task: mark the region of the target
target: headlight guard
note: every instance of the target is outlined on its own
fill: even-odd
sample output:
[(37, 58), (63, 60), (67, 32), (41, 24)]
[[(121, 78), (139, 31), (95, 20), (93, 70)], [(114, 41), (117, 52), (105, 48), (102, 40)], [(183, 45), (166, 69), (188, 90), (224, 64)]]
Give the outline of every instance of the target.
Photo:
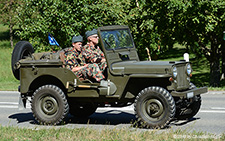
[(190, 76), (192, 72), (192, 68), (190, 63), (186, 64), (186, 73), (189, 77)]
[(172, 75), (174, 79), (177, 77), (177, 70), (176, 66), (173, 66), (172, 71)]

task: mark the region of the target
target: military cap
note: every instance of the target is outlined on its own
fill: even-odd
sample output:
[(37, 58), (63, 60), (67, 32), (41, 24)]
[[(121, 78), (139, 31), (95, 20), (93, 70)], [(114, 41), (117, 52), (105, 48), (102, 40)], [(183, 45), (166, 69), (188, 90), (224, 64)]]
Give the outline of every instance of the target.
[(79, 36), (74, 36), (72, 39), (72, 43), (79, 42), (83, 42), (83, 38), (80, 34)]
[(94, 30), (88, 31), (85, 33), (86, 37), (87, 38), (92, 35), (97, 34), (97, 30), (96, 29), (92, 29)]

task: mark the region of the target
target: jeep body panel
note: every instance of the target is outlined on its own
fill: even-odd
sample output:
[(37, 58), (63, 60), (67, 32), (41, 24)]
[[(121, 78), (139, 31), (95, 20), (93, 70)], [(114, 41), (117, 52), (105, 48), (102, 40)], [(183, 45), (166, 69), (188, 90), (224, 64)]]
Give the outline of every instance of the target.
[[(68, 82), (74, 82), (74, 80), (77, 80), (77, 85), (79, 85), (83, 84), (76, 76), (71, 70), (62, 67), (63, 63), (59, 60), (21, 60), (20, 63), (20, 75), (21, 79), (20, 84), (20, 92), (23, 93), (28, 93), (32, 86), (33, 87), (37, 87), (34, 85), (38, 85), (35, 83), (51, 83), (46, 80), (44, 80), (40, 79), (45, 77), (54, 80), (58, 80), (58, 82), (62, 84), (65, 88)], [(89, 89), (90, 92), (80, 91), (79, 90), (73, 91), (68, 90), (68, 96), (75, 97), (98, 97), (99, 95), (97, 92)], [(98, 84), (89, 84), (92, 85), (100, 85)], [(44, 82), (39, 82), (41, 81), (46, 81)]]
[(170, 62), (150, 61), (122, 61), (124, 62), (114, 63), (110, 66), (113, 68), (111, 68), (113, 72), (111, 73), (116, 74), (124, 75), (137, 74), (158, 74), (171, 75), (171, 68), (173, 64), (168, 63)]

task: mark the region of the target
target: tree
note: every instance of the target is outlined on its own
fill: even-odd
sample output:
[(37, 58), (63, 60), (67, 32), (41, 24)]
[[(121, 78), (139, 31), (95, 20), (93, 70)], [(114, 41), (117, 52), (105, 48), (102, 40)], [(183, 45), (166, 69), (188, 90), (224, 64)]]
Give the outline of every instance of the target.
[(93, 0), (85, 0), (75, 1), (69, 0), (65, 1), (55, 0), (51, 0), (47, 1), (43, 0), (24, 0), (25, 5), (19, 16), (19, 26), (21, 30), (17, 33), (22, 39), (29, 40), (35, 48), (36, 50), (41, 51), (45, 50), (50, 50), (51, 48), (48, 44), (47, 37), (47, 33), (50, 32), (56, 39), (62, 47), (66, 47), (71, 45), (71, 40), (72, 36), (79, 34), (84, 35), (87, 30), (91, 30), (100, 26), (107, 25), (129, 25), (139, 52), (142, 58), (146, 58), (146, 55), (141, 55), (146, 53), (145, 49), (147, 44), (151, 51), (158, 50), (154, 47), (158, 45), (154, 41), (159, 42), (158, 34), (154, 34), (154, 31), (151, 29), (152, 21), (151, 19), (147, 20), (147, 19), (142, 22), (142, 18), (145, 18), (146, 12), (142, 12), (142, 9), (138, 7), (141, 2), (137, 1), (129, 0), (125, 1), (121, 0), (113, 1), (115, 0), (109, 0), (107, 1), (101, 0), (97, 2)]
[(220, 61), (222, 49), (223, 35), (222, 33), (225, 28), (224, 19), (225, 21), (225, 2), (222, 0), (212, 0), (208, 1), (198, 0), (162, 0), (144, 0), (140, 1), (136, 0), (106, 0), (108, 1), (102, 0), (97, 1), (93, 0), (47, 0), (22, 0), (27, 4), (23, 6), (23, 10), (18, 17), (19, 19), (19, 24), (21, 31), (17, 33), (23, 39), (29, 40), (35, 47), (38, 51), (48, 50), (52, 49), (48, 46), (47, 35), (48, 32), (52, 33), (58, 42), (64, 47), (71, 46), (71, 37), (78, 34), (85, 35), (85, 31), (105, 25), (122, 24), (128, 25), (130, 28), (141, 59), (147, 58), (145, 48), (148, 47), (152, 54), (158, 54), (171, 48), (175, 42), (186, 45), (190, 47), (199, 55), (203, 54), (206, 57), (210, 64), (210, 84), (213, 86), (219, 86), (220, 82)]
[(115, 1), (104, 1), (104, 0), (96, 2), (95, 0), (78, 1), (66, 0), (68, 1), (54, 0), (47, 0), (49, 1), (41, 0), (24, 0), (26, 4), (23, 9), (19, 16), (19, 24), (21, 31), (17, 33), (23, 39), (29, 40), (38, 51), (49, 50), (52, 48), (48, 45), (47, 36), (48, 32), (52, 33), (52, 34), (56, 39), (62, 47), (67, 47), (71, 45), (71, 40), (74, 35), (80, 34), (84, 36), (86, 31), (101, 26), (105, 25), (120, 24), (124, 24), (124, 13), (127, 8), (123, 5), (129, 5), (129, 1), (125, 2), (121, 1), (113, 2)]
[(19, 10), (21, 3), (22, 5), (21, 0), (1, 0), (0, 3), (0, 17), (3, 23), (9, 26), (10, 34), (10, 42), (12, 49), (13, 47), (13, 33), (14, 27), (17, 23), (16, 16), (17, 18), (18, 12), (18, 8)]
[(225, 31), (223, 31), (224, 36), (223, 37), (223, 41), (221, 47), (222, 53), (221, 51), (222, 55), (222, 71), (221, 80), (224, 80), (225, 78)]
[(223, 43), (223, 31), (225, 28), (225, 1), (221, 0), (202, 1), (200, 0), (191, 0), (183, 2), (183, 7), (184, 11), (183, 16), (178, 18), (177, 24), (181, 23), (179, 27), (178, 25), (177, 30), (184, 32), (181, 34), (176, 36), (177, 39), (181, 42), (186, 42), (193, 47), (202, 49), (202, 52), (209, 62), (210, 64), (210, 85), (213, 86), (220, 86), (220, 61), (222, 48), (221, 46)]
[(147, 10), (153, 13), (146, 16), (151, 16), (155, 23), (154, 27), (160, 35), (161, 40), (163, 45), (167, 44), (170, 45), (176, 42), (183, 44), (185, 44), (198, 51), (197, 54), (202, 53), (206, 57), (210, 64), (210, 86), (220, 86), (220, 60), (222, 48), (221, 46), (223, 41), (222, 39), (223, 35), (223, 31), (225, 28), (225, 2), (222, 0), (212, 0), (208, 1), (196, 0), (187, 0), (183, 1), (175, 0), (166, 0), (162, 1), (145, 1), (145, 11)]

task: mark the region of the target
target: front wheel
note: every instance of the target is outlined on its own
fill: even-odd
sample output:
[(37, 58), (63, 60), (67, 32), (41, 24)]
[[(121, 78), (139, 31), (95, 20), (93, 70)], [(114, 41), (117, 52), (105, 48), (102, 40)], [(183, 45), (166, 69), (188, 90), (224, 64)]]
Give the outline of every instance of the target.
[(33, 115), (38, 122), (43, 125), (56, 125), (61, 123), (62, 121), (67, 115), (69, 111), (69, 106), (65, 95), (63, 91), (58, 87), (54, 85), (45, 85), (37, 89), (32, 97), (31, 110), (32, 108)]
[(153, 87), (155, 86), (146, 88), (139, 93), (135, 100), (134, 108), (136, 117), (140, 125), (146, 128), (163, 128), (168, 125), (171, 119), (173, 119), (175, 112), (175, 103), (173, 98), (169, 92), (163, 88), (159, 87)]

